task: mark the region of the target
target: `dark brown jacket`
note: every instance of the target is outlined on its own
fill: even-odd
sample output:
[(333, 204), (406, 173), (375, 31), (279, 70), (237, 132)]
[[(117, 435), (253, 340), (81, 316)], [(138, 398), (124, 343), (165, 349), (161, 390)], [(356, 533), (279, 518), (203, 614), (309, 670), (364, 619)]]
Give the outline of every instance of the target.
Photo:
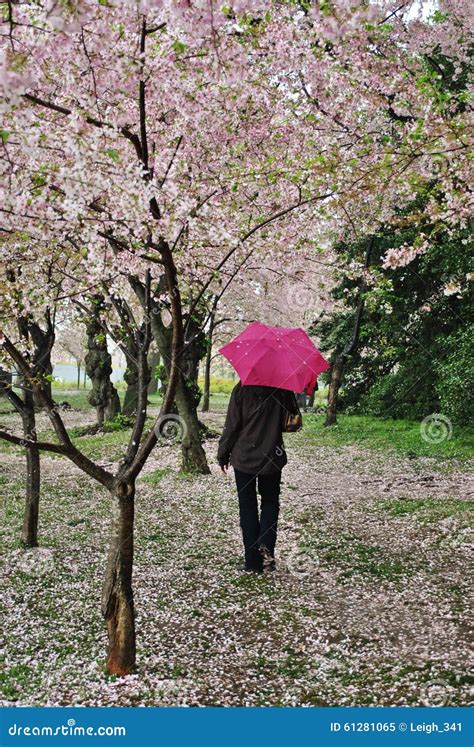
[(218, 455), (219, 465), (224, 466), (230, 463), (237, 470), (251, 474), (265, 474), (280, 471), (287, 461), (282, 435), (282, 430), (285, 410), (296, 414), (298, 410), (294, 394), (287, 390), (261, 386), (244, 386), (239, 382), (233, 389), (229, 403), (223, 434), (219, 442)]

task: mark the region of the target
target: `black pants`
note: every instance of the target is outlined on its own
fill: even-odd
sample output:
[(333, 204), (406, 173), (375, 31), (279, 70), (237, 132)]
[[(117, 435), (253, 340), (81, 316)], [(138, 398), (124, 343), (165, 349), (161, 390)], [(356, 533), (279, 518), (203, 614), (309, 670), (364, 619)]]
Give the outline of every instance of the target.
[[(263, 566), (263, 560), (258, 548), (264, 544), (273, 556), (277, 534), (277, 526), (279, 511), (279, 500), (281, 477), (281, 471), (269, 474), (253, 475), (234, 469), (239, 501), (240, 523), (245, 551), (245, 567), (260, 571)], [(257, 483), (258, 485), (258, 492), (261, 497), (261, 510), (259, 519), (257, 500)]]

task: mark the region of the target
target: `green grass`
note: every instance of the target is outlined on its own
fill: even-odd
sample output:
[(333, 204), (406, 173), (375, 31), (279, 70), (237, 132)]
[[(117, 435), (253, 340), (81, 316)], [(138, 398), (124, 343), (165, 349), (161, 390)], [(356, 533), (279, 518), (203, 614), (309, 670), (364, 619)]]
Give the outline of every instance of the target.
[(322, 568), (330, 569), (340, 583), (344, 583), (355, 577), (359, 577), (397, 583), (421, 569), (420, 563), (408, 554), (393, 554), (375, 543), (369, 543), (348, 531), (329, 531), (327, 527), (321, 524), (319, 512), (311, 509), (301, 513), (297, 520), (301, 530), (299, 549), (302, 569), (311, 574), (319, 564)]
[(90, 394), (90, 390), (59, 389), (53, 388), (53, 397), (56, 403), (67, 402), (75, 410), (86, 411), (90, 411), (93, 409), (88, 400)]
[(378, 510), (387, 512), (391, 516), (395, 517), (404, 516), (412, 516), (423, 523), (430, 523), (452, 517), (466, 518), (466, 526), (468, 526), (470, 517), (474, 509), (474, 503), (464, 500), (445, 498), (432, 499), (396, 498), (398, 499), (382, 500), (375, 505)]
[(342, 581), (355, 576), (363, 576), (377, 578), (387, 581), (399, 581), (404, 577), (412, 574), (417, 568), (405, 558), (390, 556), (379, 546), (368, 544), (349, 534), (342, 534), (338, 539), (330, 538), (317, 541), (317, 549), (320, 554), (322, 563), (332, 566), (336, 566), (339, 570), (338, 580)]
[(152, 472), (143, 476), (142, 480), (147, 483), (154, 485), (158, 485), (166, 475), (173, 471), (169, 466), (164, 468), (159, 468)]
[[(378, 701), (378, 694), (384, 685), (404, 696), (407, 705), (420, 705), (420, 697), (426, 697), (427, 692), (426, 687), (437, 682), (446, 690), (447, 705), (456, 706), (459, 698), (458, 689), (464, 685), (469, 685), (473, 679), (468, 674), (464, 674), (437, 666), (436, 662), (427, 662), (419, 666), (405, 663), (401, 660), (394, 660), (387, 664), (379, 663), (377, 667), (347, 668), (343, 666), (339, 669), (334, 671), (333, 681), (343, 688), (354, 688), (357, 692), (357, 706), (381, 705)], [(319, 688), (307, 693), (303, 702), (309, 705), (325, 705), (325, 701), (321, 701), (321, 692)]]
[(408, 457), (433, 457), (437, 459), (457, 459), (466, 462), (474, 453), (474, 430), (454, 425), (451, 437), (438, 443), (430, 443), (423, 439), (420, 430), (420, 422), (404, 420), (388, 420), (371, 416), (339, 415), (336, 424), (328, 428), (324, 427), (324, 417), (310, 414), (304, 416), (304, 425), (302, 435), (324, 446), (337, 446), (356, 445), (379, 450), (391, 450)]
[(130, 438), (130, 429), (89, 436), (78, 437), (72, 440), (83, 453), (91, 459), (97, 460), (106, 458), (109, 461), (116, 461), (122, 457), (124, 449)]
[(34, 667), (23, 664), (14, 665), (13, 667), (3, 669), (3, 664), (1, 664), (0, 673), (0, 694), (7, 700), (15, 702), (23, 696), (25, 692), (32, 692), (39, 684), (42, 668), (42, 664), (38, 663)]

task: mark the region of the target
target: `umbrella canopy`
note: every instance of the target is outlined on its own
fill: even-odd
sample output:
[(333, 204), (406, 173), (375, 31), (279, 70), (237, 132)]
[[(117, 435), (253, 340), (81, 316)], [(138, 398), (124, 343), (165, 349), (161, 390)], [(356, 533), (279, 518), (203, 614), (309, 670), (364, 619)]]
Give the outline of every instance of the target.
[(246, 329), (218, 351), (226, 357), (238, 374), (243, 385), (269, 386), (301, 392), (311, 395), (315, 388), (318, 375), (330, 366), (317, 349), (303, 328), (287, 328), (273, 327), (257, 322), (252, 322)]

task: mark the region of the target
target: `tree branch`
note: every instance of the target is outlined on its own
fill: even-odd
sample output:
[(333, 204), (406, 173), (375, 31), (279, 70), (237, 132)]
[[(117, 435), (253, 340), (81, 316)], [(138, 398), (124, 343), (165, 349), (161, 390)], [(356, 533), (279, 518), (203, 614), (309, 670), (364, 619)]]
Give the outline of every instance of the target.
[(56, 406), (43, 387), (39, 384), (24, 357), (8, 337), (3, 335), (2, 345), (18, 368), (25, 380), (29, 382), (41, 402), (46, 409), (57, 436), (64, 450), (60, 453), (65, 453), (71, 460), (85, 472), (102, 484), (110, 490), (114, 482), (114, 476), (109, 472), (91, 460), (78, 449), (72, 442)]
[(23, 437), (18, 437), (11, 434), (6, 431), (0, 430), (0, 439), (4, 440), (13, 444), (28, 448), (29, 446), (33, 446), (37, 449), (65, 455), (67, 455), (71, 452), (63, 445), (46, 442), (35, 441), (31, 441)]
[[(33, 103), (48, 109), (68, 116), (72, 114), (72, 110), (41, 98), (35, 95), (26, 92), (23, 97)], [(119, 132), (134, 145), (138, 158), (143, 162), (143, 157), (140, 138), (128, 128), (124, 126), (119, 128)], [(102, 128), (108, 127), (113, 128), (112, 124), (106, 121), (100, 120), (94, 117), (89, 116), (85, 116), (85, 121), (90, 124), (97, 127)]]

